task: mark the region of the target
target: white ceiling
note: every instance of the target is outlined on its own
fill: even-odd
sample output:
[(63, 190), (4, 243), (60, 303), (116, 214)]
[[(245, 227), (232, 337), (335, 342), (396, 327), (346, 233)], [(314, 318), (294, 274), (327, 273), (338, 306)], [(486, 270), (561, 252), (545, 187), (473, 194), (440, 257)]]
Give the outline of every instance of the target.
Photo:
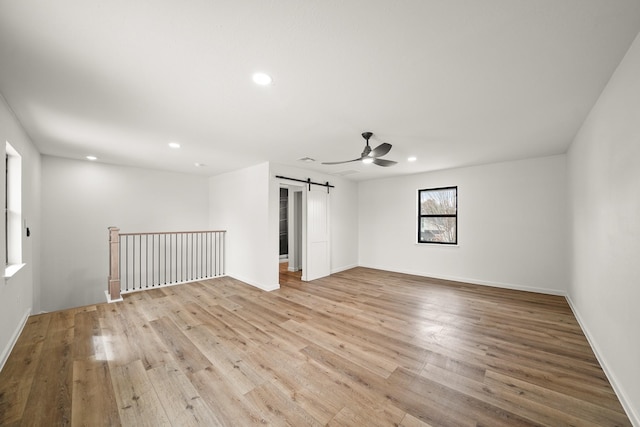
[[(107, 163), (213, 175), (265, 161), (300, 166), (329, 173), (357, 171), (347, 177), (355, 180), (563, 153), (640, 29), (640, 0), (332, 0), (314, 1), (288, 0), (193, 0), (189, 1), (129, 0), (0, 0), (0, 90), (41, 153), (80, 159), (91, 153)], [(391, 169), (358, 163), (328, 167), (318, 162), (357, 158), (365, 145), (360, 133), (374, 131), (373, 147), (382, 141), (394, 144), (386, 158), (400, 162)], [(273, 77), (273, 86), (259, 88), (250, 79), (255, 71), (265, 71)], [(306, 155), (319, 161), (308, 165), (297, 160)], [(179, 151), (167, 148), (170, 141), (182, 143)], [(410, 154), (419, 157), (415, 164), (405, 161)], [(195, 161), (208, 166), (195, 168)]]

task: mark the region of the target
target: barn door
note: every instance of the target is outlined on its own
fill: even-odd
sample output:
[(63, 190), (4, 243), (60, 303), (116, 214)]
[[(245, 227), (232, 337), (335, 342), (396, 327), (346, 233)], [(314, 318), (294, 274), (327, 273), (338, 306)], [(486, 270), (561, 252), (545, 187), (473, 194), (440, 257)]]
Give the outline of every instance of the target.
[(330, 275), (330, 232), (329, 209), (329, 194), (326, 188), (318, 186), (312, 186), (307, 191), (306, 228), (306, 270), (303, 269), (303, 280), (309, 281)]

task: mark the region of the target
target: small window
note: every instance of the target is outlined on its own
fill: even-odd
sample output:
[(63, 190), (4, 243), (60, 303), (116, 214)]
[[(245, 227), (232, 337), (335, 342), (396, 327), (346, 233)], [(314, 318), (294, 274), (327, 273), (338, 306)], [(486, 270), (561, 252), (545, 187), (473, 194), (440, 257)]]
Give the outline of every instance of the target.
[(457, 187), (447, 187), (443, 188), (423, 189), (418, 191), (418, 243), (457, 244)]

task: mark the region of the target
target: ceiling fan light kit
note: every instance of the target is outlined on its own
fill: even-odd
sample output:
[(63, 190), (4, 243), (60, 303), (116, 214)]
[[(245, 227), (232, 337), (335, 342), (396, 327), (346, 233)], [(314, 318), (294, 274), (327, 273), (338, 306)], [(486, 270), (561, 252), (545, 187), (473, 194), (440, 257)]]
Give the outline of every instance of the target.
[(362, 135), (366, 142), (364, 149), (359, 158), (345, 161), (331, 162), (323, 162), (324, 165), (334, 165), (360, 161), (365, 164), (369, 164), (372, 163), (384, 167), (388, 167), (397, 164), (397, 162), (390, 160), (382, 159), (378, 158), (387, 154), (392, 149), (392, 145), (384, 142), (372, 150), (369, 144), (369, 139), (373, 136), (373, 132), (363, 132)]

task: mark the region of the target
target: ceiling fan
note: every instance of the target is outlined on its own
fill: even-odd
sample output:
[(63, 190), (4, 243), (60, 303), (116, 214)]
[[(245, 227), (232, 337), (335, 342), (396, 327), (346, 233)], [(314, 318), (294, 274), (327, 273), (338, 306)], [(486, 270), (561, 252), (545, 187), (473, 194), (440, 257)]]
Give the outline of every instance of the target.
[(386, 143), (382, 143), (373, 150), (369, 145), (369, 140), (373, 134), (372, 132), (365, 132), (361, 135), (366, 141), (366, 145), (360, 157), (352, 160), (333, 162), (323, 162), (324, 165), (333, 165), (346, 163), (360, 161), (364, 163), (373, 163), (379, 166), (388, 167), (396, 164), (398, 162), (379, 158), (387, 154), (391, 149), (393, 145)]

